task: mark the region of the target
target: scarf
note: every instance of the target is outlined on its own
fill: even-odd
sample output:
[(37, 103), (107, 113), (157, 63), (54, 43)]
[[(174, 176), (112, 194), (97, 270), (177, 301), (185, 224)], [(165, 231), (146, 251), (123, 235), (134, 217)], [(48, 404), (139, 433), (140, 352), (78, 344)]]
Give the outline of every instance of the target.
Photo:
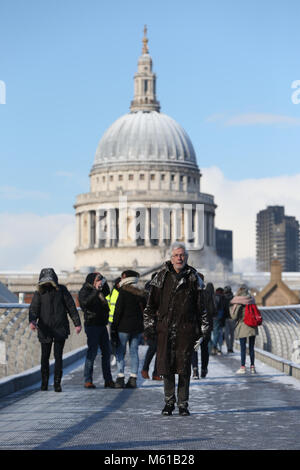
[(246, 305), (255, 303), (255, 301), (253, 297), (249, 295), (244, 295), (246, 296), (236, 296), (231, 299), (230, 304), (233, 304), (234, 306), (232, 312), (232, 313), (235, 312), (236, 308), (238, 308), (239, 305)]
[(127, 277), (123, 279), (122, 279), (119, 284), (120, 288), (121, 287), (128, 284), (137, 284), (138, 282), (138, 278), (136, 277)]

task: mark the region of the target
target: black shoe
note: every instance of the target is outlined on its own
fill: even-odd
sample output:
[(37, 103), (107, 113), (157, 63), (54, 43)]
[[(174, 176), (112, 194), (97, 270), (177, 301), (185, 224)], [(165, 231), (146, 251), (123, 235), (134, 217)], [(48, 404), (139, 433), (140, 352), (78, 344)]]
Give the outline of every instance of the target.
[(171, 416), (173, 411), (175, 408), (174, 404), (166, 404), (162, 411), (162, 415), (167, 416)]
[(54, 391), (57, 392), (62, 392), (61, 384), (57, 382), (55, 382), (54, 385)]
[(115, 387), (113, 388), (124, 388), (125, 384), (124, 381), (124, 377), (117, 377), (115, 384)]
[(107, 388), (115, 388), (115, 384), (112, 380), (110, 381), (105, 382), (105, 383), (104, 387)]
[(48, 377), (46, 378), (43, 377), (42, 379), (41, 386), (41, 391), (47, 391), (48, 389)]
[(126, 388), (136, 388), (137, 386), (136, 380), (137, 381), (136, 377), (133, 377), (131, 376), (126, 384)]
[(198, 368), (196, 367), (194, 368), (193, 369), (193, 379), (199, 379), (199, 375)]
[(182, 406), (180, 407), (179, 408), (179, 415), (184, 416), (189, 416), (190, 414), (190, 413), (187, 407), (186, 406)]
[(46, 391), (48, 390), (49, 372), (49, 371), (46, 367), (44, 371), (43, 369), (41, 372), (41, 391)]
[(208, 370), (206, 369), (201, 369), (201, 378), (205, 378), (208, 372)]

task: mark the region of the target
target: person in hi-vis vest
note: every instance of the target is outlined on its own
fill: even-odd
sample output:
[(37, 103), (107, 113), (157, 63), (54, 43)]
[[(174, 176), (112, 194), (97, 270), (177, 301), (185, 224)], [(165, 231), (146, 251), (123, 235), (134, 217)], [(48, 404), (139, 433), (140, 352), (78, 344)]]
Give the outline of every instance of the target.
[[(119, 277), (115, 279), (112, 290), (110, 294), (106, 296), (109, 306), (109, 307), (108, 330), (110, 339), (111, 339), (111, 325), (113, 321), (114, 314), (116, 302), (119, 295), (119, 283), (121, 279), (121, 277)], [(111, 353), (112, 355), (111, 366), (114, 366), (116, 363), (116, 355), (115, 346), (114, 346), (111, 341)]]

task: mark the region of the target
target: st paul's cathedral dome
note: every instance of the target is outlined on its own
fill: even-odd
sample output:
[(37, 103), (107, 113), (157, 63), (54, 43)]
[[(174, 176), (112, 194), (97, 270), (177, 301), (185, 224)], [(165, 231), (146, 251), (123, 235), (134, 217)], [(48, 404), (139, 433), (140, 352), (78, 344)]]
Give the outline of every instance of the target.
[(108, 266), (115, 269), (134, 267), (146, 270), (163, 262), (166, 258), (169, 245), (175, 241), (184, 241), (190, 253), (189, 262), (196, 267), (201, 264), (204, 250), (215, 250), (214, 222), (215, 206), (213, 196), (200, 192), (200, 173), (193, 144), (186, 131), (172, 118), (160, 111), (160, 105), (156, 97), (156, 76), (152, 70), (152, 60), (148, 48), (148, 41), (145, 27), (142, 54), (138, 61), (138, 70), (134, 77), (134, 97), (130, 106), (130, 112), (117, 119), (105, 132), (99, 142), (90, 174), (90, 192), (78, 196), (75, 204), (77, 236), (75, 254), (75, 269), (91, 266)]

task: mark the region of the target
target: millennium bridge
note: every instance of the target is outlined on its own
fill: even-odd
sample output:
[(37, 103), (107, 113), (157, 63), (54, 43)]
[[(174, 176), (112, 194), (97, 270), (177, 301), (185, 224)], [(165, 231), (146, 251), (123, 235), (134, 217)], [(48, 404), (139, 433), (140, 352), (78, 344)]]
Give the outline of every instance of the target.
[[(64, 374), (62, 382), (63, 393), (55, 393), (52, 387), (53, 377), (47, 392), (40, 391), (40, 346), (36, 334), (28, 326), (28, 304), (0, 304), (0, 450), (101, 450), (106, 463), (110, 463), (120, 455), (133, 456), (135, 452), (142, 451), (137, 461), (125, 461), (134, 465), (149, 463), (172, 463), (160, 460), (168, 458), (157, 453), (168, 452), (169, 458), (188, 459), (195, 464), (200, 450), (300, 450), (300, 305), (280, 307), (260, 307), (263, 318), (256, 341), (256, 374), (235, 375), (240, 363), (239, 346), (236, 341), (234, 354), (227, 354), (224, 344), (222, 356), (210, 356), (208, 375), (203, 379), (191, 379), (189, 408), (191, 413), (189, 417), (179, 416), (176, 410), (171, 417), (162, 416), (163, 398), (163, 383), (159, 381), (145, 380), (139, 373), (137, 389), (105, 389), (102, 375), (100, 353), (95, 362), (94, 381), (97, 388), (89, 390), (83, 388), (83, 368), (86, 349), (86, 337), (84, 331), (77, 335), (70, 321), (71, 333), (64, 348)], [(141, 345), (139, 349), (141, 368), (147, 346)], [(112, 366), (112, 374), (116, 376), (116, 369)]]

